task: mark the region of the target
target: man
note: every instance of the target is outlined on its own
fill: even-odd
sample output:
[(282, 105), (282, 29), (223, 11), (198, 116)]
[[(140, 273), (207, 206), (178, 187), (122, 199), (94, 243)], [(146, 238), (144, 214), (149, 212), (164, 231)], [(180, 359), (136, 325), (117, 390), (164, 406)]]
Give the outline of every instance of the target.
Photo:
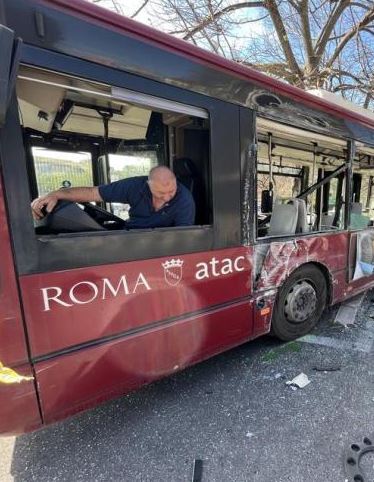
[(84, 187), (66, 188), (54, 191), (33, 201), (31, 206), (34, 219), (39, 220), (44, 216), (42, 211), (44, 207), (49, 214), (60, 200), (76, 202), (118, 202), (130, 204), (129, 219), (126, 223), (125, 228), (150, 228), (176, 226), (188, 226), (194, 224), (195, 214), (195, 205), (191, 194), (187, 188), (177, 181), (173, 172), (165, 166), (159, 166), (151, 169), (148, 176), (140, 176), (122, 180), (96, 187)]

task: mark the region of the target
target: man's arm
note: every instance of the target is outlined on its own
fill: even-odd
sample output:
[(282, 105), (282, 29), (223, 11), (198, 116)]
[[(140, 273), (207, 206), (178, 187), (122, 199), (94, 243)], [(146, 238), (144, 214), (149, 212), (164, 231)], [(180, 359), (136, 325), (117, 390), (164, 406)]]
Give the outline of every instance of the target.
[(98, 187), (81, 187), (65, 188), (54, 191), (44, 196), (34, 199), (31, 204), (32, 212), (34, 219), (39, 220), (44, 217), (42, 210), (45, 206), (47, 213), (50, 213), (56, 205), (58, 201), (62, 200), (74, 202), (99, 202), (103, 201), (100, 195)]

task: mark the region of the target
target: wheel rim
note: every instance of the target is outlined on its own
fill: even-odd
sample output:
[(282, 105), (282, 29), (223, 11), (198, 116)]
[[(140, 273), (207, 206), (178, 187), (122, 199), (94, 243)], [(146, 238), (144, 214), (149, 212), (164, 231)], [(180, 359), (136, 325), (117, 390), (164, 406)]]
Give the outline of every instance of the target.
[(305, 321), (315, 313), (317, 305), (317, 294), (315, 289), (311, 283), (306, 280), (301, 280), (291, 288), (285, 300), (284, 311), (288, 320), (293, 323), (301, 323)]

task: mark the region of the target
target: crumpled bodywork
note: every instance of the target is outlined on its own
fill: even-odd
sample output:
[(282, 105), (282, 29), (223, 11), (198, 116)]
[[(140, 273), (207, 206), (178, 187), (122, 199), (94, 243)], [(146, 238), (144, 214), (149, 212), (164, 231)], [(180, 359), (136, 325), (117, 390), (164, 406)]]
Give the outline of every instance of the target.
[(277, 241), (267, 244), (260, 244), (255, 247), (255, 291), (260, 292), (274, 289), (279, 287), (291, 274), (294, 270), (307, 263), (315, 263), (321, 266), (322, 271), (327, 275), (332, 295), (331, 301), (338, 297), (340, 288), (337, 287), (340, 272), (345, 271), (347, 265), (348, 233), (331, 234), (307, 236), (296, 239), (284, 241)]

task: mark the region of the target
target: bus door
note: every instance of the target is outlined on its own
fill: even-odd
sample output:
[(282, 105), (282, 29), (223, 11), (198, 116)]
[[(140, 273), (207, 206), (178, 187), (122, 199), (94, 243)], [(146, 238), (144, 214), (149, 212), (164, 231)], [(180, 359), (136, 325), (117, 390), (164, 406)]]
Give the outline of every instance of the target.
[[(0, 179), (0, 250), (1, 254), (0, 275), (0, 434), (17, 434), (37, 427), (41, 421), (35, 386), (33, 369), (30, 363), (27, 343), (25, 334), (21, 307), (8, 225), (8, 214), (4, 196), (3, 180)], [(4, 149), (5, 131), (11, 115), (8, 109), (16, 75), (18, 50), (19, 42), (15, 39), (12, 31), (0, 25), (0, 98), (0, 161), (2, 167), (5, 154)], [(15, 132), (12, 142), (22, 141)]]

